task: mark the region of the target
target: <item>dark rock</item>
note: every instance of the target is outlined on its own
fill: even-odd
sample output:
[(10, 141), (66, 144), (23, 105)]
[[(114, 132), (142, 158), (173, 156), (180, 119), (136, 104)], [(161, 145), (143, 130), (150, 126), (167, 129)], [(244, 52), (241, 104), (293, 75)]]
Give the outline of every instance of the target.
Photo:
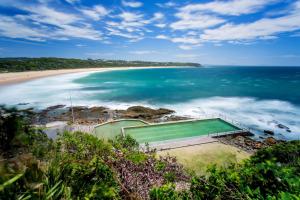
[(16, 105), (28, 105), (30, 103), (19, 103)]
[(273, 145), (277, 143), (277, 140), (276, 139), (272, 137), (269, 137), (265, 139), (264, 142), (269, 145)]
[(64, 105), (54, 105), (56, 106), (51, 106), (46, 108), (45, 110), (49, 111), (51, 110), (60, 109), (58, 108), (63, 108), (66, 106)]
[(265, 134), (274, 135), (274, 131), (270, 130), (264, 130), (264, 132)]
[(277, 127), (283, 129), (288, 129), (290, 128), (282, 124), (278, 124)]
[(227, 135), (227, 136), (216, 138), (221, 142), (230, 145), (234, 146), (250, 153), (252, 153), (258, 150), (267, 146), (265, 143), (258, 141), (256, 141), (247, 136), (241, 135), (236, 136), (234, 135)]
[(174, 113), (174, 111), (172, 110), (162, 108), (158, 109), (157, 110), (146, 107), (140, 106), (132, 106), (134, 107), (130, 107), (126, 110), (118, 110), (117, 113), (118, 113), (124, 118), (137, 118), (149, 120), (157, 119), (169, 114)]
[(260, 142), (255, 142), (253, 146), (255, 149), (259, 149), (263, 147), (263, 144)]
[(164, 115), (174, 113), (174, 111), (172, 110), (167, 109), (163, 108), (161, 108), (157, 109), (157, 110), (146, 107), (140, 106), (134, 106), (130, 107), (126, 110), (129, 112), (142, 113), (146, 113), (156, 115)]

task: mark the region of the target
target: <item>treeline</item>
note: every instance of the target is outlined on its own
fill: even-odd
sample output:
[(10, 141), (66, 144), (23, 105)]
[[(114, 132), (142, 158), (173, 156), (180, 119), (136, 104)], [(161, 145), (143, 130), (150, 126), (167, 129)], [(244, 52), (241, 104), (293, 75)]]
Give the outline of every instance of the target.
[(114, 60), (110, 60), (96, 59), (98, 60), (89, 59), (85, 60), (81, 59), (54, 58), (50, 57), (48, 58), (0, 58), (0, 72), (16, 72), (29, 71), (46, 70), (61, 69), (84, 68), (108, 67), (114, 67), (137, 66), (196, 66), (198, 67), (202, 65), (197, 63), (165, 62), (158, 62), (136, 61)]
[(57, 199), (141, 199), (164, 200), (199, 200), (203, 199), (222, 200), (240, 200), (249, 199), (262, 200), (266, 199), (271, 200), (283, 199), (290, 200), (298, 200), (300, 195), (300, 141), (285, 142), (260, 150), (249, 159), (242, 163), (219, 168), (215, 166), (210, 167), (205, 176), (199, 176), (192, 173), (187, 173), (177, 162), (175, 158), (168, 157), (162, 158), (157, 157), (155, 151), (140, 152), (136, 141), (130, 137), (119, 137), (111, 141), (100, 140), (90, 134), (64, 132), (54, 141), (49, 139), (42, 131), (30, 126), (30, 113), (0, 107), (0, 136), (1, 141), (0, 152), (0, 199), (48, 199), (52, 200)]

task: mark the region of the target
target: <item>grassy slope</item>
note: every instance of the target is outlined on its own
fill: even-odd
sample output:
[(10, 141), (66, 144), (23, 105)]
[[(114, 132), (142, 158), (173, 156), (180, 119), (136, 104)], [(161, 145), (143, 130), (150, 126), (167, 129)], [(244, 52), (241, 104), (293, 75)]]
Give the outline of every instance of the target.
[(205, 144), (194, 146), (180, 148), (169, 150), (158, 152), (158, 155), (164, 156), (168, 154), (171, 156), (175, 156), (178, 160), (178, 162), (182, 164), (185, 168), (191, 171), (195, 171), (198, 175), (204, 174), (208, 166), (212, 164), (216, 164), (218, 166), (223, 166), (233, 162), (239, 162), (251, 156), (248, 153), (240, 150), (232, 146), (227, 145), (220, 143), (208, 143), (210, 144)]

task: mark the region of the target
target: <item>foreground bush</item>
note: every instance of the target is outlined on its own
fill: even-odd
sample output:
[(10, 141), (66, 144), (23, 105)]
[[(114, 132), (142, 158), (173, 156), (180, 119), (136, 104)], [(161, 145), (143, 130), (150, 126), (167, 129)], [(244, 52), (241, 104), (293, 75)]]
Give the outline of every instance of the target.
[(1, 190), (0, 197), (4, 199), (30, 198), (31, 199), (115, 199), (119, 199), (119, 188), (117, 183), (114, 178), (115, 174), (105, 162), (111, 154), (112, 146), (87, 134), (79, 133), (70, 134), (72, 133), (64, 132), (55, 143), (49, 154), (51, 154), (47, 162), (41, 163), (36, 157), (32, 157), (26, 165), (26, 169), (19, 174), (6, 181), (6, 182)]
[(152, 199), (168, 199), (171, 197), (175, 199), (250, 199), (299, 199), (300, 193), (300, 141), (293, 141), (291, 142), (283, 143), (258, 151), (257, 153), (244, 163), (240, 165), (232, 165), (226, 168), (217, 168), (214, 166), (208, 169), (208, 176), (192, 177), (190, 189), (181, 193), (176, 191), (171, 186), (164, 186), (160, 188), (154, 188), (150, 193)]

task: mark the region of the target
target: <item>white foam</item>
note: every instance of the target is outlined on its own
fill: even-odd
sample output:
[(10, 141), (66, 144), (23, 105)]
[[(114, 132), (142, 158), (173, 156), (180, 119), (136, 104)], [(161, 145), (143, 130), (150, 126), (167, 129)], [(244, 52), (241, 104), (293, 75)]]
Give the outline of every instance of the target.
[(43, 107), (49, 105), (58, 104), (64, 104), (68, 102), (71, 95), (75, 97), (79, 95), (76, 91), (78, 91), (82, 86), (73, 82), (73, 80), (89, 75), (94, 72), (84, 72), (80, 73), (54, 76), (35, 80), (19, 84), (1, 87), (0, 90), (0, 104), (16, 105), (20, 103), (27, 103), (31, 106), (38, 107)]
[[(166, 104), (162, 106), (175, 110), (179, 116), (180, 115), (198, 118), (202, 118), (208, 116), (222, 116), (246, 125), (247, 127), (251, 127), (260, 130), (272, 130), (276, 133), (282, 134), (289, 139), (298, 139), (300, 136), (300, 108), (288, 102), (276, 100), (258, 100), (254, 98), (247, 98), (233, 97), (229, 98), (223, 97), (211, 97), (213, 98), (198, 99), (183, 103), (171, 105)], [(292, 133), (288, 133), (284, 130), (277, 127), (278, 123), (284, 124), (289, 127)]]

